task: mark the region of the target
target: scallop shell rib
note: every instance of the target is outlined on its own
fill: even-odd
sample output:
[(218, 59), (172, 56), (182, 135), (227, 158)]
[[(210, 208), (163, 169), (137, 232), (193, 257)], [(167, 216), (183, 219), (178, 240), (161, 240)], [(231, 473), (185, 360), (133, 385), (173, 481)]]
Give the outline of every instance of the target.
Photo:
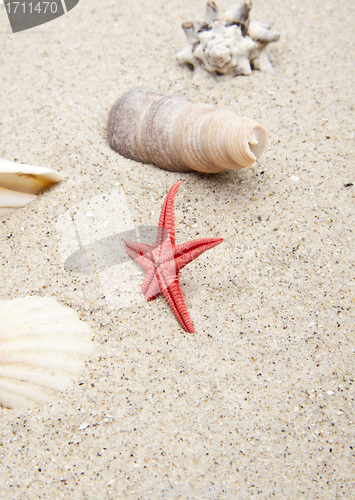
[(253, 165), (266, 147), (266, 130), (254, 120), (238, 116), (233, 111), (219, 109), (207, 104), (195, 103), (182, 96), (176, 95), (168, 96), (150, 88), (140, 87), (127, 92), (118, 99), (111, 110), (108, 121), (107, 132), (108, 142), (113, 149), (125, 157), (144, 163), (152, 163), (166, 170), (181, 172), (197, 171), (207, 173), (214, 173), (229, 169), (233, 170)]
[(29, 408), (45, 402), (58, 391), (62, 391), (70, 387), (84, 367), (86, 358), (92, 351), (91, 331), (88, 325), (79, 319), (76, 312), (50, 298), (29, 296), (24, 298), (12, 300), (0, 301), (0, 406), (11, 408)]
[(35, 166), (15, 163), (4, 159), (0, 159), (0, 209), (2, 214), (15, 208), (21, 207), (32, 201), (41, 190), (54, 183), (62, 181), (63, 177), (57, 172), (49, 168)]

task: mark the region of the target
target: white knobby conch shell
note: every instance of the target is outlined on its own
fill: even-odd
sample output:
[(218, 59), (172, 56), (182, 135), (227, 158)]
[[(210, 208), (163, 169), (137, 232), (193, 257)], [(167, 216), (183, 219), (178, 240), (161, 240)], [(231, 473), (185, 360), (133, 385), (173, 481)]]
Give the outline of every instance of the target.
[(108, 142), (113, 149), (125, 157), (144, 163), (152, 163), (166, 170), (182, 172), (198, 171), (208, 173), (220, 172), (226, 169), (237, 169), (253, 165), (266, 147), (266, 130), (254, 120), (239, 116), (230, 110), (217, 109), (209, 104), (195, 103), (184, 97), (177, 95), (167, 96), (150, 88), (140, 87), (124, 93), (116, 102), (110, 112), (107, 129)]
[(187, 22), (182, 24), (188, 43), (177, 55), (177, 59), (180, 64), (189, 64), (195, 71), (197, 76), (206, 71), (218, 76), (231, 77), (238, 75), (250, 75), (253, 69), (258, 69), (267, 73), (274, 73), (268, 51), (268, 44), (279, 40), (280, 36), (276, 31), (272, 31), (266, 24), (250, 19), (251, 1), (238, 2), (225, 11), (219, 9), (214, 1), (208, 1), (203, 21)]
[(35, 166), (16, 163), (4, 159), (0, 159), (0, 214), (3, 215), (11, 211), (15, 208), (21, 207), (32, 201), (41, 190), (54, 183), (62, 181), (63, 177), (57, 172), (49, 168)]
[(44, 403), (55, 393), (69, 388), (79, 373), (84, 369), (85, 359), (92, 351), (91, 330), (87, 324), (80, 320), (76, 312), (68, 307), (60, 304), (50, 297), (28, 296), (20, 299), (0, 301), (0, 406), (11, 408), (29, 408)]

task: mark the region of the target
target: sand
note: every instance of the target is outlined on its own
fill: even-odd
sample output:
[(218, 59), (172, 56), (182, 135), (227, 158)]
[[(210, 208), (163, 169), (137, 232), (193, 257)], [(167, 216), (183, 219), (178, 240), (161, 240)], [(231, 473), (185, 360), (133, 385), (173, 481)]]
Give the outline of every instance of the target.
[[(202, 17), (204, 1), (82, 0), (70, 13), (46, 25), (12, 35), (4, 7), (0, 4), (0, 61), (1, 75), (0, 158), (53, 168), (64, 174), (65, 180), (0, 222), (1, 300), (31, 295), (49, 296), (75, 309), (92, 328), (95, 350), (76, 385), (36, 410), (1, 410), (0, 455), (0, 497), (6, 499), (140, 499), (355, 498), (354, 445), (354, 317), (352, 312), (354, 139), (354, 3), (347, 0), (253, 1), (253, 17), (272, 24), (282, 37), (273, 47), (275, 76), (255, 72), (249, 77), (194, 83), (190, 69), (176, 65), (175, 54), (186, 44), (180, 23)], [(268, 131), (268, 148), (254, 167), (212, 175), (171, 173), (123, 158), (109, 148), (106, 139), (106, 122), (111, 105), (125, 91), (142, 84), (227, 108), (261, 122)], [(125, 262), (96, 273), (78, 274), (64, 269), (65, 258), (78, 246), (71, 218), (78, 214), (79, 234), (84, 241), (129, 228), (156, 224), (165, 193), (179, 178), (183, 181), (176, 198), (176, 226), (178, 243), (198, 237), (224, 237), (224, 243), (201, 256), (182, 271), (181, 286), (197, 333), (184, 333), (163, 297), (147, 303), (137, 293), (142, 276), (133, 264)]]

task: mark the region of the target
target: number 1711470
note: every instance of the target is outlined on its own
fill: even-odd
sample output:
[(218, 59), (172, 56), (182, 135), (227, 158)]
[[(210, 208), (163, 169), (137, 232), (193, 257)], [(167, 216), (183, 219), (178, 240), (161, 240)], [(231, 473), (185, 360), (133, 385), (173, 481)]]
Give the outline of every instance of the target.
[(22, 2), (10, 1), (5, 3), (6, 7), (9, 14), (11, 13), (13, 14), (17, 13), (30, 14), (43, 14), (50, 13), (54, 14), (57, 12), (58, 6), (57, 2), (42, 1), (34, 2)]

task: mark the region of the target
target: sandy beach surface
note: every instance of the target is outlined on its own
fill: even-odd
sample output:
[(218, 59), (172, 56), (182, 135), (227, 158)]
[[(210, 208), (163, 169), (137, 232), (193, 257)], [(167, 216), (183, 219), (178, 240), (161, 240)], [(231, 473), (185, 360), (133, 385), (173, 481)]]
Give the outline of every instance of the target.
[[(354, 325), (352, 286), (354, 255), (354, 103), (355, 3), (348, 0), (253, 0), (252, 17), (271, 24), (282, 36), (271, 48), (275, 75), (256, 72), (224, 81), (211, 79), (195, 83), (191, 70), (176, 63), (176, 53), (186, 44), (181, 22), (202, 18), (204, 1), (82, 0), (71, 12), (43, 26), (13, 34), (2, 2), (0, 6), (0, 158), (23, 163), (50, 167), (62, 173), (66, 180), (44, 191), (35, 201), (0, 220), (0, 300), (35, 295), (52, 297), (77, 311), (92, 328), (94, 351), (73, 387), (33, 410), (0, 409), (0, 499), (206, 499), (293, 498), (318, 499), (355, 498)], [(259, 121), (268, 132), (268, 147), (254, 167), (212, 175), (172, 173), (121, 157), (110, 148), (105, 137), (109, 108), (124, 91), (143, 85), (229, 109)], [(163, 296), (146, 303), (138, 290), (144, 276), (132, 261), (103, 266), (99, 272), (74, 272), (65, 268), (66, 259), (82, 244), (140, 226), (156, 226), (165, 193), (180, 178), (182, 182), (176, 197), (176, 234), (178, 243), (200, 237), (223, 237), (224, 242), (188, 265), (181, 273), (181, 287), (197, 333), (184, 333)], [(224, 9), (234, 2), (220, 1)]]

